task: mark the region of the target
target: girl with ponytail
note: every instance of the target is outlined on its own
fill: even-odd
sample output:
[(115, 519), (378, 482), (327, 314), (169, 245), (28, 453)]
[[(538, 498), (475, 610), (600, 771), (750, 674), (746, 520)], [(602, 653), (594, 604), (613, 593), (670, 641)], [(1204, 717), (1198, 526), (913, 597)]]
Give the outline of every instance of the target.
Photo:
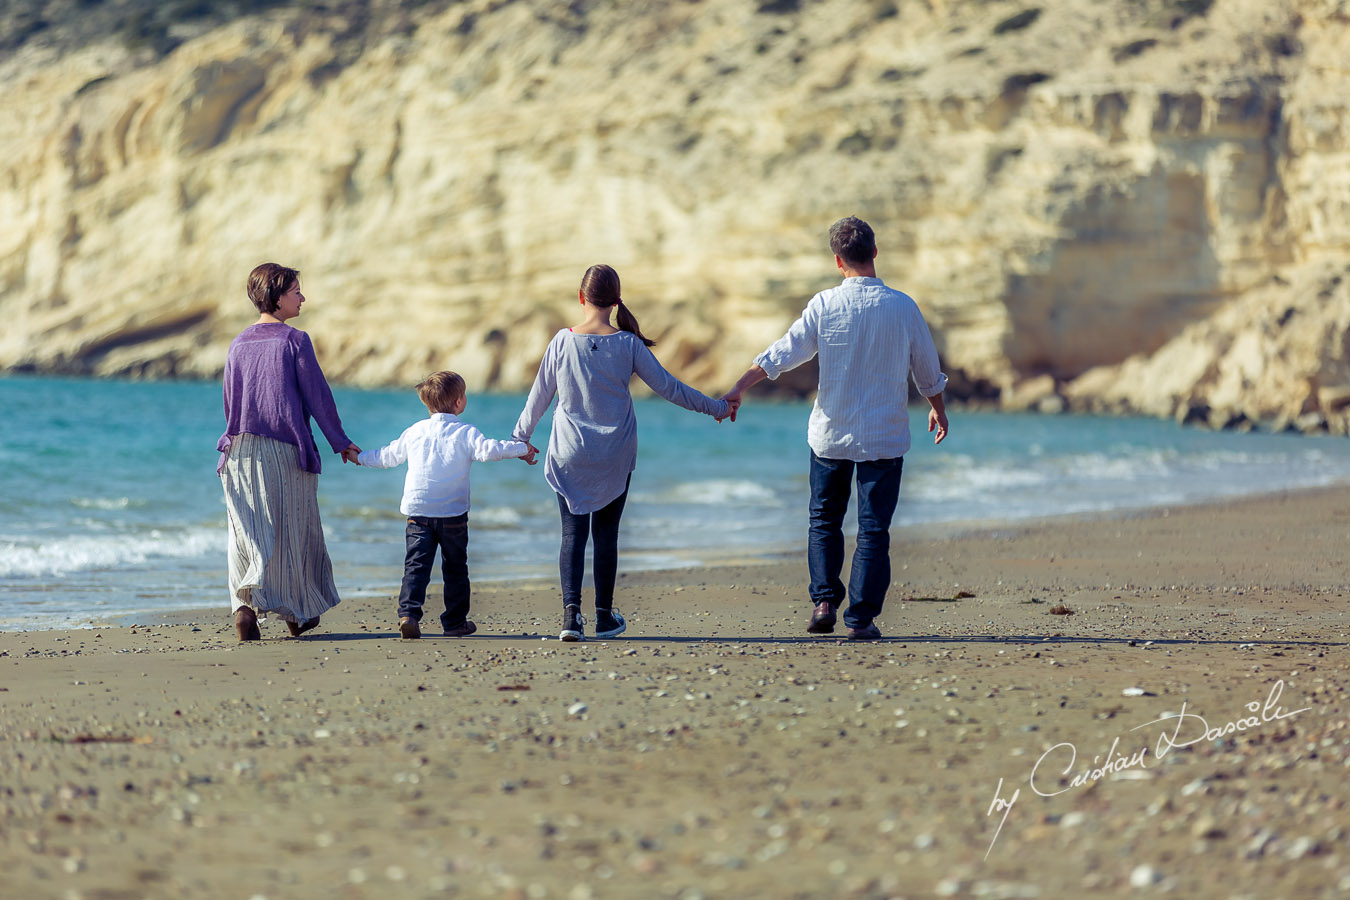
[(594, 265), (585, 272), (578, 294), (584, 320), (556, 334), (546, 349), (535, 381), (512, 437), (528, 443), (539, 421), (557, 396), (545, 464), (545, 479), (557, 494), (562, 524), (562, 542), (559, 561), (564, 611), (561, 641), (580, 641), (584, 635), (584, 618), (580, 615), (581, 589), (588, 537), (594, 537), (593, 564), (597, 638), (615, 637), (626, 629), (625, 619), (613, 606), (617, 564), (618, 529), (637, 455), (637, 430), (629, 383), (634, 373), (658, 395), (682, 407), (721, 420), (729, 414), (728, 404), (686, 386), (663, 368), (649, 348), (655, 343), (642, 334), (635, 317), (622, 300), (619, 275), (610, 265)]

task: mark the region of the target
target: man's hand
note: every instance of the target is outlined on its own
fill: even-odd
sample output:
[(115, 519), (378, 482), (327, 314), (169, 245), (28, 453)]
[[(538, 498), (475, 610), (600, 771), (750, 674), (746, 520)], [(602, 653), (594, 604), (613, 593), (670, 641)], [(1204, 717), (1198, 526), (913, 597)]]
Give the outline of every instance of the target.
[(350, 462), (359, 466), (358, 456), (362, 451), (356, 444), (350, 443), (347, 448), (342, 450), (341, 454), (344, 464)]
[(527, 441), (528, 453), (519, 458), (532, 466), (537, 464), (536, 456), (539, 450)]
[(946, 438), (948, 431), (948, 422), (945, 411), (940, 412), (936, 409), (930, 409), (928, 419), (928, 432), (932, 433), (936, 430), (934, 445), (939, 444)]
[(731, 390), (726, 393), (721, 399), (726, 400), (729, 405), (728, 416), (735, 423), (744, 392), (768, 377), (763, 369), (758, 366), (751, 366), (738, 380)]

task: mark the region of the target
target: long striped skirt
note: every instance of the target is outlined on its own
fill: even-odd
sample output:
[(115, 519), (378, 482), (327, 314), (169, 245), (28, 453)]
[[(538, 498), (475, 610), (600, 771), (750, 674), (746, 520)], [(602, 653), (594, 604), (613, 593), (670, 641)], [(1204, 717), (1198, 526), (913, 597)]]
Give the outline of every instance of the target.
[(270, 438), (244, 433), (234, 437), (221, 477), (226, 502), (229, 532), (228, 577), (232, 612), (247, 605), (261, 616), (269, 614), (286, 621), (301, 622), (324, 613), (340, 602), (324, 540), (317, 499), (317, 475), (300, 469), (296, 447)]

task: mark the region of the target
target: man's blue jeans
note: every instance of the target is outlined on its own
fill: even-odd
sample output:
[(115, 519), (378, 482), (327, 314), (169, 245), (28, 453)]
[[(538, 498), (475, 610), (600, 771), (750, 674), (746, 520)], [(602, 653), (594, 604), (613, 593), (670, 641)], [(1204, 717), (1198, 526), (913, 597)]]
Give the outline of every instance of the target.
[(845, 626), (864, 629), (880, 613), (891, 578), (889, 550), (889, 528), (898, 502), (903, 457), (861, 462), (821, 458), (812, 451), (809, 476), (811, 490), (808, 559), (811, 580), (810, 595), (813, 603), (828, 602), (837, 607), (842, 606), (846, 591), (840, 578), (844, 555), (843, 521), (847, 510), (855, 469), (858, 491), (858, 532), (847, 594), (850, 603), (843, 615)]

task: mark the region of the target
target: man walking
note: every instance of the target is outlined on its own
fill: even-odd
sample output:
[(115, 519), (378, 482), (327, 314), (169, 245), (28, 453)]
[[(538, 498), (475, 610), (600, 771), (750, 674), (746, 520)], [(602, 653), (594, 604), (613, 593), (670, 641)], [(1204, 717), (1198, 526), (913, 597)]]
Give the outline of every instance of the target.
[(818, 355), (819, 386), (808, 428), (811, 497), (808, 553), (813, 611), (807, 632), (831, 634), (846, 591), (840, 578), (844, 554), (843, 523), (855, 474), (858, 494), (858, 534), (847, 593), (850, 603), (843, 615), (849, 639), (870, 640), (882, 637), (873, 620), (879, 615), (890, 583), (889, 530), (898, 499), (903, 459), (911, 444), (907, 407), (909, 378), (929, 403), (928, 430), (939, 444), (949, 431), (942, 394), (947, 382), (925, 319), (910, 296), (886, 286), (875, 273), (876, 243), (871, 226), (854, 216), (837, 221), (828, 232), (837, 267), (845, 278), (840, 286), (816, 294), (785, 335), (759, 355), (725, 398), (731, 405), (733, 422), (745, 390), (766, 378), (773, 379)]

